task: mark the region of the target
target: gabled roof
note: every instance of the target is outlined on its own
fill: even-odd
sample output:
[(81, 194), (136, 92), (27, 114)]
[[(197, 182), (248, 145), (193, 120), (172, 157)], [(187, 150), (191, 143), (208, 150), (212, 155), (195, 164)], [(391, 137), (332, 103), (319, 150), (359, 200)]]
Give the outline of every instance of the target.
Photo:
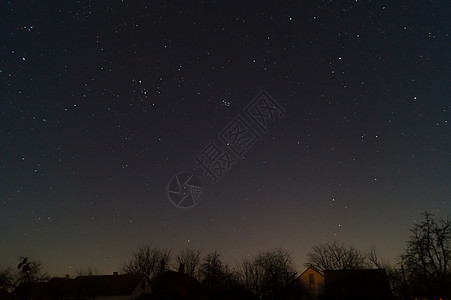
[(190, 276), (186, 274), (178, 272), (171, 271), (167, 271), (157, 276), (154, 280), (151, 281), (151, 285), (152, 291), (156, 294), (162, 294), (167, 295), (169, 292), (172, 296), (183, 297), (206, 298), (206, 293), (203, 287), (197, 280)]
[(98, 276), (80, 276), (75, 279), (74, 282), (75, 291), (71, 291), (77, 293), (73, 296), (81, 297), (86, 296), (117, 296), (130, 295), (139, 284), (141, 284), (142, 280), (148, 280), (145, 276), (141, 275), (102, 275)]
[(305, 273), (310, 270), (312, 270), (324, 277), (324, 274), (323, 274), (319, 271), (314, 268), (312, 267), (314, 266), (309, 266), (306, 270), (301, 273), (298, 277), (299, 278)]
[(46, 296), (57, 297), (61, 295), (70, 295), (70, 293), (73, 289), (74, 288), (75, 280), (74, 279), (66, 278), (60, 278), (54, 277), (47, 282), (42, 284), (46, 284), (47, 287)]

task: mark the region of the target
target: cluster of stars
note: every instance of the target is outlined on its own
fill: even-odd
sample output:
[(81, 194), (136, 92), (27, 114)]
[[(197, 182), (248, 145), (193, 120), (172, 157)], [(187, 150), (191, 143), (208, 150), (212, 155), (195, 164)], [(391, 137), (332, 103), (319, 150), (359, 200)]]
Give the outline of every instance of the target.
[[(447, 67), (449, 33), (443, 13), (435, 10), (438, 4), (426, 3), (422, 12), (402, 4), (383, 4), (357, 0), (344, 6), (330, 0), (312, 4), (298, 3), (275, 7), (256, 7), (242, 2), (235, 13), (223, 15), (227, 8), (203, 2), (194, 10), (189, 3), (174, 8), (163, 1), (145, 5), (126, 1), (105, 4), (82, 1), (56, 4), (50, 23), (46, 19), (48, 8), (35, 3), (30, 9), (9, 1), (5, 2), (2, 17), (6, 26), (1, 33), (0, 79), (5, 88), (0, 91), (2, 118), (0, 137), (3, 142), (0, 165), (6, 179), (0, 183), (3, 192), (0, 219), (25, 238), (20, 243), (60, 228), (86, 236), (101, 229), (106, 233), (98, 243), (101, 247), (120, 239), (126, 245), (133, 244), (132, 235), (155, 237), (161, 242), (198, 246), (222, 230), (231, 236), (243, 236), (247, 251), (264, 220), (271, 219), (275, 234), (264, 238), (281, 241), (288, 228), (303, 228), (300, 220), (313, 221), (319, 232), (300, 238), (306, 240), (353, 237), (353, 215), (373, 215), (376, 210), (363, 207), (362, 202), (378, 199), (388, 207), (384, 214), (397, 214), (396, 198), (414, 194), (417, 199), (408, 209), (433, 207), (438, 212), (447, 211), (449, 190), (444, 183), (449, 181), (449, 120), (451, 108), (444, 73)], [(201, 209), (194, 212), (175, 212), (165, 198), (167, 179), (176, 170), (189, 168), (193, 153), (222, 128), (262, 89), (268, 90), (287, 110), (287, 122), (275, 126), (268, 138), (259, 142), (254, 151), (216, 187), (207, 186)], [(432, 203), (423, 196), (422, 184), (414, 180), (421, 178), (438, 200)], [(13, 235), (0, 231), (0, 244), (5, 239)], [(56, 235), (55, 243), (67, 237)], [(364, 221), (359, 221), (358, 227), (368, 226)], [(235, 216), (236, 210), (247, 217)]]

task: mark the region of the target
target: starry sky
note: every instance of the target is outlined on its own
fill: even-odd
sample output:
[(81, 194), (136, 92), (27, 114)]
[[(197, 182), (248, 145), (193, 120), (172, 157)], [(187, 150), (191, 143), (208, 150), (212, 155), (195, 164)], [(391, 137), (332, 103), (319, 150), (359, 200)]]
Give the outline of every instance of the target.
[[(372, 246), (386, 259), (394, 259), (403, 249), (411, 227), (425, 209), (441, 218), (451, 213), (451, 44), (450, 3), (446, 1), (137, 1), (80, 1), (0, 1), (0, 266), (15, 266), (19, 254), (39, 259), (47, 272), (58, 277), (90, 265), (100, 273), (116, 272), (136, 248), (150, 242), (159, 247), (198, 248), (204, 253), (217, 249), (230, 264), (247, 255), (279, 247), (290, 250), (300, 271), (310, 248), (315, 244), (337, 241), (365, 250)], [(219, 134), (264, 90), (286, 113), (269, 124), (258, 140), (215, 182), (196, 165), (195, 157), (213, 140), (220, 144)], [(195, 173), (204, 188), (201, 201), (193, 208), (183, 210), (170, 203), (167, 192), (169, 180), (179, 172)]]

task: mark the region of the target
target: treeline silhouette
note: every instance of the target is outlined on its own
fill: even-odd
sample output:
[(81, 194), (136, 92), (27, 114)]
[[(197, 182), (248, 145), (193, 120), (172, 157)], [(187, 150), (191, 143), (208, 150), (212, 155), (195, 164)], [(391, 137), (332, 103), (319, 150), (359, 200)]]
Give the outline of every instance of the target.
[[(188, 248), (175, 252), (171, 249), (158, 247), (151, 244), (146, 244), (133, 252), (130, 259), (121, 266), (121, 274), (144, 274), (151, 280), (169, 270), (177, 270), (192, 277), (200, 282), (211, 299), (297, 299), (308, 299), (308, 289), (296, 280), (299, 275), (290, 252), (281, 248), (261, 252), (253, 256), (243, 258), (233, 266), (223, 260), (220, 253), (216, 251), (202, 255), (200, 250)], [(451, 287), (450, 263), (451, 255), (451, 218), (437, 219), (429, 212), (423, 212), (421, 220), (413, 225), (404, 250), (393, 263), (378, 256), (374, 247), (365, 252), (354, 247), (336, 242), (315, 245), (308, 253), (304, 267), (312, 267), (323, 274), (327, 270), (385, 269), (393, 295), (401, 299), (450, 297)], [(41, 264), (35, 260), (21, 256), (17, 268), (0, 268), (0, 288), (11, 289), (24, 282), (36, 282), (49, 279), (48, 275), (42, 272)], [(91, 275), (96, 272), (91, 266), (84, 270), (79, 270), (78, 275)]]

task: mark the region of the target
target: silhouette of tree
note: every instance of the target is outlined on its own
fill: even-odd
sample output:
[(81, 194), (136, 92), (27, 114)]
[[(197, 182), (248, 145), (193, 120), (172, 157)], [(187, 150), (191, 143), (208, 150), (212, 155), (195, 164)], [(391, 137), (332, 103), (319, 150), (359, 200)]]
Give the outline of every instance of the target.
[(18, 271), (18, 274), (14, 284), (17, 286), (21, 283), (26, 283), (33, 282), (44, 281), (49, 279), (49, 275), (42, 272), (41, 268), (41, 264), (39, 261), (32, 259), (28, 257), (20, 256), (19, 259), (19, 263), (17, 267)]
[(8, 290), (14, 287), (14, 281), (15, 283), (14, 275), (11, 268), (0, 268), (0, 289), (4, 289)]
[(122, 268), (122, 272), (128, 274), (143, 274), (147, 276), (151, 279), (155, 278), (159, 274), (169, 269), (170, 264), (171, 260), (171, 250), (164, 248), (162, 249), (154, 247), (149, 244), (140, 248), (132, 253), (132, 257), (129, 262), (125, 263)]
[(201, 279), (201, 283), (205, 286), (211, 295), (217, 294), (222, 292), (234, 284), (234, 274), (230, 269), (228, 264), (223, 262), (222, 261), (218, 252), (214, 251), (214, 252), (208, 254), (204, 257), (200, 266), (200, 270), (199, 274)]
[(411, 286), (417, 292), (430, 296), (434, 296), (444, 292), (451, 287), (450, 261), (451, 259), (451, 218), (434, 220), (432, 213), (422, 212), (423, 220), (413, 226), (410, 230), (411, 234), (406, 247), (404, 254), (401, 255), (402, 263), (406, 271)]
[(402, 270), (394, 266), (387, 260), (382, 258), (378, 255), (374, 246), (372, 246), (366, 256), (370, 268), (385, 269), (390, 285), (392, 293), (400, 297), (404, 295), (403, 289), (404, 287), (404, 283), (402, 274)]
[(197, 250), (188, 248), (186, 249), (181, 249), (177, 255), (176, 254), (175, 261), (178, 267), (183, 266), (183, 272), (197, 279), (199, 277), (200, 257), (201, 257), (200, 250)]
[(321, 272), (325, 270), (336, 270), (359, 269), (368, 267), (368, 263), (364, 254), (352, 246), (347, 247), (343, 244), (338, 244), (336, 241), (331, 244), (320, 244), (313, 246), (312, 250), (307, 253), (307, 261), (304, 265), (307, 267), (312, 266), (317, 270)]
[(257, 298), (287, 298), (289, 293), (293, 292), (293, 284), (297, 274), (294, 262), (290, 254), (281, 248), (270, 251), (262, 252), (258, 254), (253, 258), (244, 258), (238, 263), (237, 267), (240, 283)]
[(95, 268), (91, 266), (87, 266), (86, 268), (81, 268), (76, 271), (76, 275), (79, 276), (88, 276), (97, 275), (98, 273), (96, 269)]
[(237, 265), (239, 279), (242, 285), (258, 299), (262, 297), (264, 286), (264, 274), (265, 272), (264, 267), (256, 263), (255, 258), (251, 259), (252, 258), (244, 258), (238, 263), (238, 267)]
[(285, 297), (294, 282), (297, 273), (296, 270), (295, 265), (291, 256), (288, 252), (279, 248), (272, 251), (268, 251), (260, 253), (256, 256), (255, 261), (256, 266), (262, 270), (263, 270), (263, 279), (262, 291), (264, 296), (275, 297)]

